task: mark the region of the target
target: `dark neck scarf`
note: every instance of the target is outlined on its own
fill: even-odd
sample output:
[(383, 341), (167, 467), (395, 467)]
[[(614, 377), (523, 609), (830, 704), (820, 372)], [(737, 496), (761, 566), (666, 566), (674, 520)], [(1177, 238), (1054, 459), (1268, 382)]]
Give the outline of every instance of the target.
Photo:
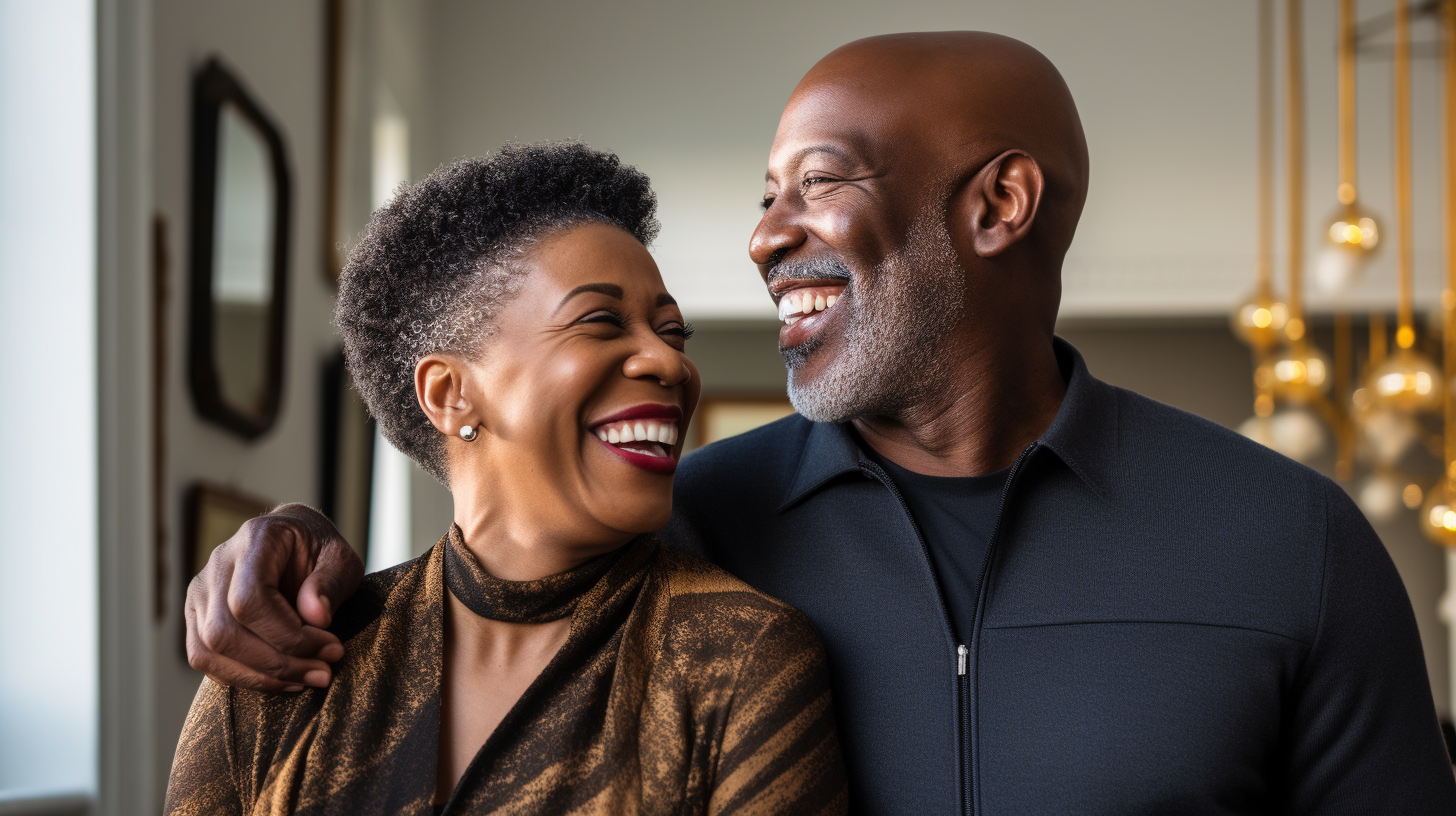
[(563, 619), (573, 614), (581, 597), (598, 582), (618, 560), (626, 547), (595, 557), (568, 571), (531, 581), (506, 581), (490, 575), (465, 546), (459, 525), (452, 525), (444, 552), (444, 576), (448, 591), (476, 614), (488, 619), (516, 623), (544, 623)]

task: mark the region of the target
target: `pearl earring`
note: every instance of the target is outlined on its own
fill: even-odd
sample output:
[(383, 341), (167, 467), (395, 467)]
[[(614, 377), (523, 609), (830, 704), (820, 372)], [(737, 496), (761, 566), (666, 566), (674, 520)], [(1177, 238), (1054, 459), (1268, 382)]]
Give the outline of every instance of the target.
[(459, 430), (459, 434), (462, 439), (467, 442), (473, 442), (477, 438), (478, 434), (474, 426), (468, 425), (463, 425)]

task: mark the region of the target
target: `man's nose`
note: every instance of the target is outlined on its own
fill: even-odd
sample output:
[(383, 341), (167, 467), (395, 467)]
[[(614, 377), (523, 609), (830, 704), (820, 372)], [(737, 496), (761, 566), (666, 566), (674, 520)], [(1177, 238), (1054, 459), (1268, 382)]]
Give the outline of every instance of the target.
[(750, 256), (754, 263), (766, 267), (806, 241), (807, 233), (787, 211), (788, 207), (775, 203), (763, 216), (751, 237), (749, 249)]

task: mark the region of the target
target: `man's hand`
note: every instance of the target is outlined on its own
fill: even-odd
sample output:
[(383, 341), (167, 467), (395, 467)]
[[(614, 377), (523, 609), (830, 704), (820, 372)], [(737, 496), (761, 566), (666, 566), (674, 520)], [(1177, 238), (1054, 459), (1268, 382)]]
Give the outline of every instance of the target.
[(330, 663), (343, 657), (343, 643), (328, 630), (334, 609), (355, 592), (363, 573), (363, 563), (326, 517), (305, 505), (287, 504), (245, 523), (237, 533), (213, 552), (205, 568), (190, 582), (185, 609), (189, 665), (221, 684), (267, 691), (299, 691), (305, 686), (325, 687), (331, 679)]

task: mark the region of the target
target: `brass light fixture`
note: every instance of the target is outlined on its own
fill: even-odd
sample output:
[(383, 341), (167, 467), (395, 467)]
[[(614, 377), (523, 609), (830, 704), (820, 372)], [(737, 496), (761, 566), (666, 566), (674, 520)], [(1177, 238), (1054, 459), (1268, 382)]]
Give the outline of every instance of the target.
[[(1349, 313), (1335, 312), (1333, 361), (1312, 344), (1304, 310), (1304, 104), (1302, 0), (1286, 0), (1283, 78), (1285, 84), (1288, 281), (1285, 302), (1279, 304), (1272, 281), (1273, 13), (1272, 0), (1261, 0), (1259, 8), (1260, 80), (1259, 107), (1259, 264), (1255, 293), (1231, 316), (1235, 333), (1252, 347), (1254, 355), (1255, 415), (1239, 428), (1242, 433), (1294, 458), (1307, 460), (1321, 453), (1330, 433), (1336, 448), (1335, 477), (1353, 479), (1357, 452), (1369, 474), (1352, 493), (1371, 519), (1391, 519), (1403, 508), (1423, 508), (1422, 525), (1432, 539), (1456, 548), (1456, 0), (1411, 6), (1408, 0), (1395, 0), (1394, 96), (1395, 236), (1399, 290), (1394, 336), (1387, 334), (1385, 312), (1371, 313), (1368, 361), (1357, 364)], [(1413, 284), (1411, 82), (1411, 17), (1440, 14), (1445, 23), (1446, 83), (1447, 287), (1442, 298), (1446, 326), (1444, 368), (1418, 349)], [(1358, 43), (1354, 0), (1339, 0), (1339, 209), (1318, 232), (1324, 244), (1313, 271), (1320, 288), (1336, 293), (1353, 281), (1383, 238), (1377, 220), (1359, 205), (1356, 177), (1355, 63)], [(1437, 452), (1444, 447), (1444, 470), (1437, 482), (1401, 471), (1414, 448)], [(1433, 411), (1445, 407), (1445, 438), (1434, 432)]]
[(1325, 246), (1316, 263), (1316, 284), (1325, 292), (1339, 292), (1345, 290), (1357, 279), (1370, 255), (1379, 244), (1380, 234), (1377, 220), (1359, 205), (1356, 184), (1357, 155), (1356, 146), (1356, 88), (1355, 55), (1356, 41), (1354, 0), (1339, 0), (1338, 84), (1338, 133), (1339, 179), (1337, 190), (1338, 208), (1324, 231)]
[[(1446, 286), (1442, 294), (1445, 375), (1448, 386), (1456, 386), (1456, 0), (1449, 0), (1443, 18), (1445, 41), (1444, 104), (1445, 224)], [(1421, 512), (1421, 531), (1434, 543), (1456, 548), (1456, 394), (1448, 387), (1444, 392), (1444, 440), (1443, 475), (1427, 497)]]
[(1434, 362), (1414, 349), (1416, 338), (1414, 323), (1411, 166), (1410, 29), (1408, 0), (1395, 0), (1395, 118), (1394, 122), (1397, 254), (1399, 289), (1395, 355), (1370, 370), (1366, 386), (1377, 405), (1409, 413), (1434, 410), (1441, 406), (1444, 398), (1444, 375)]
[[(1288, 307), (1275, 296), (1273, 280), (1274, 154), (1274, 118), (1273, 69), (1274, 55), (1273, 28), (1273, 0), (1259, 0), (1258, 53), (1258, 161), (1256, 286), (1253, 294), (1232, 313), (1231, 322), (1234, 334), (1254, 349), (1256, 366), (1263, 363), (1268, 354), (1279, 342), (1288, 320)], [(1261, 392), (1261, 400), (1255, 403), (1257, 416), (1268, 416), (1273, 410), (1272, 394)]]

